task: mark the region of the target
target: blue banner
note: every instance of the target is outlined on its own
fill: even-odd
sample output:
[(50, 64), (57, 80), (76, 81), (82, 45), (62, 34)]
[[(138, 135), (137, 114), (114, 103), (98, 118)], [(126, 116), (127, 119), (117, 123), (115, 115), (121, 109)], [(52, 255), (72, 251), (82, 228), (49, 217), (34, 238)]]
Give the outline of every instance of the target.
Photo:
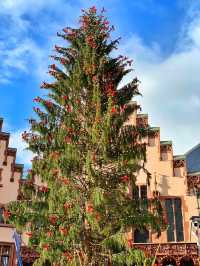
[(19, 234), (15, 231), (14, 230), (13, 237), (13, 238), (15, 242), (16, 254), (17, 258), (18, 266), (23, 266), (23, 264), (20, 251), (21, 247), (21, 241), (22, 243), (21, 239), (21, 235)]

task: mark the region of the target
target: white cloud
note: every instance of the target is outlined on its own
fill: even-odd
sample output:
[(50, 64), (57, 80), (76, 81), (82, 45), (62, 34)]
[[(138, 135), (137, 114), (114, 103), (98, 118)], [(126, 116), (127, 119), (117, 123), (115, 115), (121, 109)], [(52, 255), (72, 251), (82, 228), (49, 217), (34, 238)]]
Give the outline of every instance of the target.
[[(15, 148), (17, 148), (17, 157), (16, 162), (24, 164), (25, 168), (30, 167), (31, 165), (31, 161), (33, 157), (33, 153), (25, 148), (27, 148), (27, 147), (26, 143), (22, 141), (21, 134), (25, 131), (24, 129), (20, 129), (14, 132), (11, 131), (10, 134), (11, 134), (10, 137), (9, 146)], [(27, 129), (25, 130), (27, 131)]]
[(200, 106), (200, 76), (199, 72), (200, 66), (200, 14), (192, 20), (187, 21), (184, 25), (184, 29), (173, 53), (163, 58), (159, 46), (154, 44), (150, 47), (147, 47), (138, 36), (133, 36), (124, 44), (120, 48), (120, 52), (125, 54), (134, 59), (136, 72), (129, 75), (129, 79), (136, 75), (141, 81), (140, 87), (143, 97), (138, 99), (142, 106), (144, 112), (149, 113), (151, 126), (161, 126), (161, 135), (162, 139), (169, 139), (173, 141), (175, 149), (175, 154), (184, 153), (193, 146), (200, 142), (200, 124), (199, 120)]

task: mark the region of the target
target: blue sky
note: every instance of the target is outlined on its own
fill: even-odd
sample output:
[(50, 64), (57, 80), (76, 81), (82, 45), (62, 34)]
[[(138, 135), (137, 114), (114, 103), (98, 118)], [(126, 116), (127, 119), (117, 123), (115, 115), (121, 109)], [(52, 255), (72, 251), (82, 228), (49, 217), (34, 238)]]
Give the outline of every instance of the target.
[(44, 92), (39, 89), (40, 83), (48, 78), (47, 71), (49, 62), (49, 55), (53, 53), (53, 46), (61, 42), (56, 36), (56, 32), (67, 26), (76, 26), (81, 8), (86, 8), (95, 5), (99, 8), (105, 7), (109, 19), (116, 29), (114, 36), (121, 36), (122, 40), (117, 52), (127, 55), (135, 61), (135, 72), (129, 75), (124, 82), (136, 76), (142, 81), (140, 87), (143, 97), (138, 99), (143, 108), (143, 112), (149, 113), (151, 126), (161, 126), (161, 139), (174, 141), (174, 154), (180, 154), (185, 152), (193, 146), (200, 142), (200, 125), (199, 121), (200, 105), (200, 73), (200, 0), (125, 0), (104, 0), (98, 1), (78, 0), (5, 0), (0, 2), (0, 97), (1, 101), (0, 108), (0, 116), (4, 118), (4, 130), (12, 133), (10, 145), (18, 148), (18, 162), (28, 165), (32, 155), (23, 150), (25, 146), (21, 139), (21, 132), (28, 128), (27, 118), (33, 115), (33, 103), (32, 99)]

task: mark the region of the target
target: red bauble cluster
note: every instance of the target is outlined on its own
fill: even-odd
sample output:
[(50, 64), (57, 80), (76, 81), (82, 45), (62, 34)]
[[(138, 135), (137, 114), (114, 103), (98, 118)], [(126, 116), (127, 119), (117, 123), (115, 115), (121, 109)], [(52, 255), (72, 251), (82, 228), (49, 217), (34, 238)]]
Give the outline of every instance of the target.
[(121, 177), (120, 176), (121, 181), (126, 183), (129, 182), (129, 176), (125, 175)]
[(63, 254), (67, 260), (68, 262), (72, 261), (73, 257), (71, 253), (67, 251), (66, 250)]

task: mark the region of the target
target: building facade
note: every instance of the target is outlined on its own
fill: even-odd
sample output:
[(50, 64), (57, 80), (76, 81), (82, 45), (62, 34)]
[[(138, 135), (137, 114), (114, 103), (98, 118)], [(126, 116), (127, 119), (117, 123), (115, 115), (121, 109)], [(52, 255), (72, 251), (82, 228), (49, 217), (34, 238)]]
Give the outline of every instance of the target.
[[(147, 228), (140, 230), (134, 229), (130, 230), (128, 238), (133, 240), (133, 248), (140, 248), (149, 256), (156, 256), (156, 263), (163, 266), (167, 265), (182, 266), (198, 265), (198, 250), (197, 243), (198, 223), (192, 223), (191, 217), (198, 217), (200, 208), (198, 203), (200, 183), (200, 144), (185, 154), (181, 155), (174, 155), (173, 150), (173, 146), (171, 141), (162, 141), (160, 138), (160, 127), (149, 127), (148, 114), (141, 114), (136, 112), (132, 114), (127, 122), (139, 126), (141, 125), (148, 128), (148, 136), (143, 140), (147, 145), (147, 159), (145, 167), (151, 174), (150, 184), (147, 185), (146, 175), (143, 171), (138, 174), (136, 188), (132, 193), (132, 197), (139, 202), (147, 201), (156, 196), (160, 199), (168, 225), (167, 230), (163, 231), (159, 237)], [(20, 200), (20, 183), (25, 181), (22, 180), (23, 165), (15, 163), (17, 150), (9, 147), (9, 134), (2, 131), (3, 120), (0, 118), (0, 265), (5, 266), (12, 266), (17, 265), (13, 236), (14, 228), (8, 224), (2, 216), (4, 205), (13, 200)], [(22, 254), (24, 265), (31, 265), (37, 255), (34, 251), (29, 250), (26, 246), (26, 236), (22, 236), (23, 241)]]

